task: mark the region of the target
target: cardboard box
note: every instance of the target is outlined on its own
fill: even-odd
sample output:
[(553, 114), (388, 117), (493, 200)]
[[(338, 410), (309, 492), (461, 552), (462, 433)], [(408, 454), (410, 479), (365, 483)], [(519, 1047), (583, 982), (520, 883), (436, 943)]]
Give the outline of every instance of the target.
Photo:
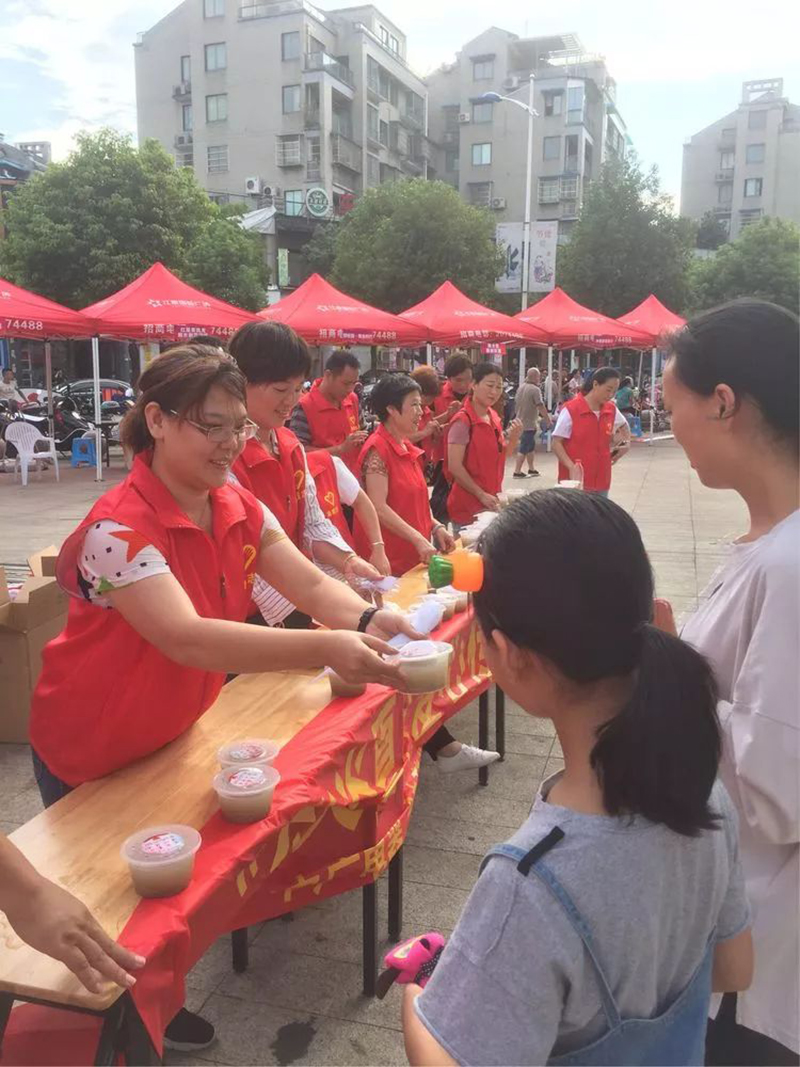
[(34, 576), (23, 583), (13, 601), (10, 596), (4, 572), (0, 567), (0, 742), (27, 742), (30, 700), (41, 670), (41, 655), (45, 644), (61, 632), (66, 622), (68, 596), (58, 585), (54, 577), (57, 550), (53, 546), (29, 558), (29, 565)]

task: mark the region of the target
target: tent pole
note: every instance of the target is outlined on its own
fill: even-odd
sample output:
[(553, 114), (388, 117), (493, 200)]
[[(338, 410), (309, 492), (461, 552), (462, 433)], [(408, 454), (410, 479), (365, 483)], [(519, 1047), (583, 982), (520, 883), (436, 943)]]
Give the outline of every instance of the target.
[(519, 351), (519, 366), (518, 385), (521, 387), (525, 381), (526, 371), (526, 348), (522, 347)]
[(431, 367), (433, 363), (432, 356), (432, 345), (429, 341), (426, 345), (426, 364)]
[(551, 344), (548, 348), (548, 378), (546, 403), (549, 412), (552, 412), (553, 408), (553, 347)]
[(657, 356), (657, 348), (653, 346), (651, 357), (651, 415), (650, 438), (650, 444), (654, 444), (656, 406), (656, 378)]
[(45, 358), (45, 386), (47, 395), (48, 435), (51, 439), (54, 435), (54, 431), (52, 383), (52, 364), (51, 345), (50, 341), (46, 341), (44, 346)]
[(559, 402), (561, 400), (563, 385), (563, 350), (559, 348), (558, 357), (558, 367), (559, 389), (557, 394)]
[(96, 459), (96, 481), (103, 482), (102, 462), (103, 458), (102, 451), (102, 438), (100, 388), (99, 341), (99, 337), (96, 335), (91, 338), (92, 350), (94, 409)]

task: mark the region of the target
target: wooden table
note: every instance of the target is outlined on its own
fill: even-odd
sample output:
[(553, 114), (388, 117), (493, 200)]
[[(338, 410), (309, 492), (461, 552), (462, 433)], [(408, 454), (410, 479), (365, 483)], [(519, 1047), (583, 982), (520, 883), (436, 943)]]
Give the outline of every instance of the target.
[[(238, 677), (224, 688), (217, 701), (190, 730), (160, 751), (103, 779), (84, 784), (10, 835), (12, 840), (42, 874), (73, 893), (86, 904), (109, 935), (118, 939), (140, 903), (119, 850), (123, 839), (141, 827), (167, 822), (183, 823), (202, 829), (217, 811), (217, 802), (210, 785), (219, 746), (237, 737), (266, 736), (286, 745), (331, 703), (329, 683), (317, 673), (270, 673)], [(101, 994), (89, 994), (63, 965), (23, 944), (0, 914), (0, 1037), (14, 1000), (50, 1004), (105, 1017), (97, 1062), (106, 1062), (124, 1030), (128, 1053), (136, 1063), (148, 1062), (146, 1033), (131, 996), (110, 982)], [(406, 575), (392, 598), (404, 608), (426, 588), (422, 567)], [(399, 937), (398, 904), (401, 877), (397, 864), (390, 874), (390, 888), (396, 896), (391, 935)], [(484, 691), (480, 701), (480, 731), (482, 745), (488, 744), (488, 702)], [(365, 926), (375, 927), (375, 897), (365, 892)], [(147, 902), (148, 907), (169, 906), (169, 901)], [(383, 697), (393, 692), (376, 686)], [(376, 946), (372, 937), (373, 965)]]

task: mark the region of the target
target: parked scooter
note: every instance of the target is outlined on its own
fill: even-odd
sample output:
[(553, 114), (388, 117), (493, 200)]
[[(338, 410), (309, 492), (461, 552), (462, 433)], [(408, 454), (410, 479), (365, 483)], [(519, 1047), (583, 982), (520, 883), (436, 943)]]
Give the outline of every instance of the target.
[[(53, 406), (53, 435), (57, 451), (64, 453), (71, 453), (73, 441), (92, 431), (92, 423), (79, 412), (74, 401), (67, 397), (56, 397)], [(5, 437), (5, 428), (12, 421), (24, 421), (30, 423), (45, 437), (49, 436), (48, 418), (46, 405), (40, 403), (34, 404), (20, 405), (15, 413), (5, 401), (0, 401), (0, 436)], [(6, 447), (7, 458), (16, 458), (16, 448), (8, 441)]]

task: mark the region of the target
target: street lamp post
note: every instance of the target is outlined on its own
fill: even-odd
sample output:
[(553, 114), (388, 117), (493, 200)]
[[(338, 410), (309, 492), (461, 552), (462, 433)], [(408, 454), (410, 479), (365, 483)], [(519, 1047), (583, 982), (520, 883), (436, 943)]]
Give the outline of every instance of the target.
[[(527, 104), (510, 96), (506, 96), (493, 92), (484, 93), (479, 99), (486, 102), (509, 102), (525, 110), (528, 116), (526, 186), (524, 212), (521, 311), (527, 309), (529, 290), (531, 214), (534, 118), (539, 116), (534, 107), (534, 76), (532, 72), (529, 77), (529, 100)], [(524, 346), (520, 351), (519, 364), (519, 385), (525, 381), (526, 350)]]

